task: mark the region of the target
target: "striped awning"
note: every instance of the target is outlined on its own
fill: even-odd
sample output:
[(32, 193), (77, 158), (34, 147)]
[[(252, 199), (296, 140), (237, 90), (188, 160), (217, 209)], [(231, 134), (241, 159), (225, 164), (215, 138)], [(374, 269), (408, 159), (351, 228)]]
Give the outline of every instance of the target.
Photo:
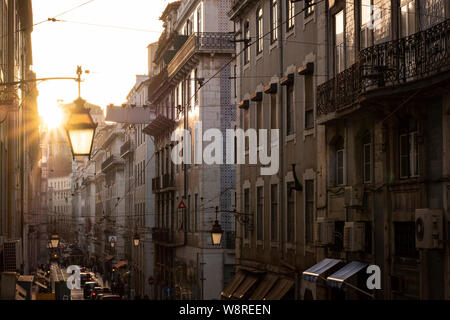
[(332, 287), (339, 288), (341, 288), (345, 281), (354, 275), (368, 266), (368, 264), (362, 262), (354, 261), (350, 263), (349, 263), (327, 278), (327, 284)]
[(232, 280), (221, 293), (222, 296), (229, 299), (231, 298), (233, 294), (239, 286), (244, 280), (246, 275), (245, 274), (243, 271), (238, 271), (235, 275)]
[(319, 276), (323, 275), (325, 273), (337, 265), (342, 262), (342, 260), (336, 259), (328, 259), (328, 258), (321, 261), (303, 272), (302, 276), (304, 280), (311, 282), (317, 282)]
[(264, 300), (281, 300), (289, 291), (294, 285), (294, 281), (289, 279), (281, 279), (281, 280), (277, 282), (277, 283), (264, 298)]
[(263, 300), (270, 290), (275, 284), (279, 277), (278, 276), (274, 274), (268, 273), (260, 283), (253, 293), (250, 297), (249, 300)]

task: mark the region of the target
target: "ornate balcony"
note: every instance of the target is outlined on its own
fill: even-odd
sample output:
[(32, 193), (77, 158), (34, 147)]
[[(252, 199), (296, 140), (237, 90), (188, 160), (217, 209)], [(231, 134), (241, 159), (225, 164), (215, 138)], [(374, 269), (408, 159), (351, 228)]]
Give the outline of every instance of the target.
[(161, 188), (160, 177), (156, 177), (152, 179), (152, 187), (153, 193), (159, 192)]
[(180, 232), (167, 229), (156, 228), (152, 228), (152, 238), (153, 242), (163, 246), (174, 247), (183, 246), (185, 243), (184, 236), (184, 232)]
[(337, 75), (332, 79), (317, 87), (317, 116), (319, 117), (344, 110), (359, 102), (368, 92), (374, 92), (378, 89), (389, 88), (395, 88), (412, 82), (447, 73), (450, 68), (450, 20), (447, 20), (428, 29), (404, 38), (372, 46), (360, 51), (358, 62)]
[(121, 146), (120, 151), (121, 158), (124, 158), (131, 155), (133, 153), (134, 149), (134, 145), (131, 140), (128, 140)]
[(102, 164), (102, 171), (105, 172), (109, 171), (110, 170), (114, 167), (118, 165), (123, 165), (123, 160), (113, 155), (112, 155), (106, 159)]
[(176, 54), (168, 66), (167, 71), (170, 78), (177, 72), (197, 53), (235, 53), (234, 35), (229, 33), (215, 32), (208, 32), (204, 33), (193, 33)]
[(173, 176), (174, 175), (168, 174), (164, 174), (163, 177), (162, 181), (163, 181), (162, 189), (175, 188), (175, 182)]

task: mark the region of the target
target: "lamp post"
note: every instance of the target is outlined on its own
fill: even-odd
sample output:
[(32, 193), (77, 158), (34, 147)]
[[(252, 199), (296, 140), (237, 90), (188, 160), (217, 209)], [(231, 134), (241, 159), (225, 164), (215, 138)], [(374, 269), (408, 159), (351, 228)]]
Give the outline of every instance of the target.
[(73, 157), (78, 156), (90, 156), (92, 149), (95, 132), (98, 124), (94, 122), (90, 114), (89, 109), (85, 108), (86, 101), (81, 98), (80, 91), (81, 76), (82, 72), (81, 67), (78, 65), (77, 71), (78, 79), (77, 77), (79, 97), (74, 102), (74, 106), (71, 112), (68, 120), (65, 126), (66, 131), (72, 151)]
[(140, 237), (138, 233), (135, 233), (134, 237), (133, 238), (133, 242), (135, 247), (138, 247), (140, 243)]
[(56, 234), (52, 234), (50, 241), (50, 243), (51, 247), (55, 249), (58, 248), (59, 242), (59, 235), (55, 233)]
[(223, 232), (221, 226), (218, 221), (218, 208), (216, 205), (216, 218), (211, 230), (212, 244), (216, 246), (219, 246), (221, 243)]

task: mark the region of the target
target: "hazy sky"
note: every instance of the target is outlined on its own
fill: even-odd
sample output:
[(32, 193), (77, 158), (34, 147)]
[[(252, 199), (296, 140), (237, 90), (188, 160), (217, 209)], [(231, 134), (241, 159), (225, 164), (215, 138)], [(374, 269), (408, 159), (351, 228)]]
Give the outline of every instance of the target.
[[(35, 26), (32, 34), (33, 48), (33, 69), (36, 73), (38, 78), (49, 77), (76, 77), (76, 68), (79, 64), (92, 73), (82, 75), (86, 82), (82, 83), (81, 94), (84, 99), (103, 108), (110, 103), (120, 104), (126, 101), (126, 96), (134, 84), (136, 74), (147, 74), (147, 45), (158, 40), (163, 25), (158, 19), (169, 0), (95, 0), (83, 6), (56, 18), (57, 19), (94, 24), (109, 25), (149, 30), (155, 32), (144, 32), (77, 24), (65, 22), (46, 22)], [(76, 99), (78, 94), (76, 81), (67, 80), (41, 82), (38, 86), (39, 94), (38, 100), (40, 113), (45, 118), (52, 118), (56, 112), (56, 107), (58, 99), (68, 103)], [(34, 23), (40, 22), (88, 1), (86, 0), (33, 0)]]

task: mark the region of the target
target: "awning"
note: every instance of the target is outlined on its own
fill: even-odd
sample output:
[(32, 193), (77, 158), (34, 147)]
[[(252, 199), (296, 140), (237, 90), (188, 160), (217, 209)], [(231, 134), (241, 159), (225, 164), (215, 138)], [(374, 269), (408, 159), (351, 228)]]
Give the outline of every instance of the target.
[(342, 260), (334, 259), (329, 259), (327, 258), (318, 263), (305, 271), (304, 271), (302, 276), (304, 280), (311, 282), (317, 282), (319, 276), (323, 274), (341, 262), (342, 262)]
[(255, 290), (254, 292), (249, 299), (250, 300), (263, 300), (263, 299), (275, 284), (279, 277), (276, 275), (268, 273), (264, 278)]
[(238, 271), (235, 275), (232, 280), (227, 286), (221, 293), (221, 295), (228, 299), (232, 296), (234, 292), (239, 286), (243, 281), (245, 278), (245, 273), (241, 271)]
[(341, 288), (344, 282), (349, 278), (368, 266), (368, 265), (369, 264), (356, 261), (353, 261), (342, 268), (327, 278), (327, 283), (329, 286), (337, 288)]
[(247, 274), (246, 278), (245, 279), (241, 284), (238, 289), (234, 292), (232, 296), (238, 299), (242, 299), (245, 295), (256, 282), (257, 282), (258, 278), (256, 275), (251, 274)]
[(100, 261), (101, 263), (109, 261), (113, 259), (113, 256), (111, 255), (107, 255), (102, 257), (99, 259), (99, 263)]
[(294, 285), (294, 281), (287, 279), (281, 279), (264, 298), (264, 300), (281, 300), (286, 294)]
[(36, 281), (35, 284), (44, 289), (48, 289), (48, 287), (47, 286), (43, 284), (38, 281)]
[(127, 265), (127, 261), (121, 261), (113, 266), (116, 268), (120, 268), (126, 265)]

